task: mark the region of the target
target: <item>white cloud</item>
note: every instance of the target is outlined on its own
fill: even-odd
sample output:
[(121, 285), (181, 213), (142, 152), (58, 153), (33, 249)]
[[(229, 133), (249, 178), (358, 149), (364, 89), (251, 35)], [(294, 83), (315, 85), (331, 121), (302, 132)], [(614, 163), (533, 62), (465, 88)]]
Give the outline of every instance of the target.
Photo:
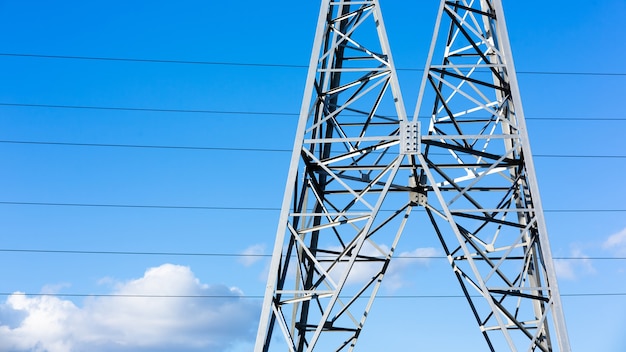
[(62, 283), (58, 284), (48, 285), (44, 286), (41, 290), (41, 293), (50, 294), (54, 294), (60, 292), (62, 289), (71, 287), (71, 284), (67, 283)]
[[(39, 296), (31, 297), (18, 293), (9, 296), (5, 303), (0, 305), (0, 351), (68, 352), (75, 351), (164, 351), (168, 350), (185, 351), (203, 350), (216, 351), (227, 351), (237, 342), (249, 342), (253, 339), (260, 308), (258, 304), (245, 298), (239, 289), (218, 285), (202, 284), (188, 267), (166, 264), (148, 269), (142, 278), (116, 284), (111, 296), (88, 298), (81, 308), (72, 302), (55, 296)], [(183, 296), (179, 297), (131, 297), (136, 295)], [(202, 298), (191, 298), (187, 296), (205, 296)]]
[(592, 262), (587, 255), (585, 255), (579, 248), (573, 248), (571, 251), (571, 259), (560, 259), (554, 260), (554, 263), (557, 276), (562, 279), (571, 280), (576, 280), (582, 275), (587, 275), (596, 273), (596, 271), (592, 264)]
[[(389, 291), (394, 291), (406, 285), (406, 272), (413, 269), (415, 265), (426, 266), (431, 261), (430, 257), (437, 255), (437, 250), (433, 248), (418, 248), (412, 251), (394, 254), (389, 267), (383, 280), (382, 287)], [(381, 262), (356, 262), (350, 272), (347, 283), (348, 285), (357, 284), (361, 285), (371, 280), (374, 275), (378, 273), (381, 267)], [(385, 245), (379, 245), (379, 248), (366, 241), (360, 254), (373, 257), (381, 257), (385, 255), (389, 252), (389, 247)], [(336, 282), (347, 268), (346, 264), (338, 264), (331, 275)]]
[(261, 244), (257, 244), (249, 247), (244, 250), (241, 254), (243, 255), (239, 261), (241, 263), (245, 266), (248, 267), (263, 259), (263, 255), (265, 252), (265, 245)]
[(603, 244), (603, 248), (613, 251), (620, 255), (626, 254), (626, 227), (623, 230), (608, 237), (608, 238)]
[(433, 257), (441, 255), (438, 250), (432, 247), (427, 247), (423, 248), (416, 248), (415, 250), (408, 252), (403, 252), (397, 255), (397, 258), (392, 259), (389, 270), (386, 276), (384, 283), (389, 290), (394, 291), (406, 285), (406, 281), (405, 279), (407, 271), (414, 270), (414, 266), (419, 266), (424, 267), (429, 265)]
[(558, 278), (570, 280), (576, 279), (576, 276), (572, 260), (564, 260), (560, 259), (554, 261), (555, 270)]

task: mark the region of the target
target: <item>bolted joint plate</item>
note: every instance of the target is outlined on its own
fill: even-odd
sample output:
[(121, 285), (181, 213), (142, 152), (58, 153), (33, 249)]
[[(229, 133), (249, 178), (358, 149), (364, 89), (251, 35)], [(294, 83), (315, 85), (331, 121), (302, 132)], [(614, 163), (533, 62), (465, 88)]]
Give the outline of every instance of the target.
[(426, 187), (422, 184), (418, 183), (412, 174), (409, 178), (409, 187), (411, 190), (409, 193), (409, 200), (411, 205), (415, 205), (424, 206), (426, 205), (428, 201)]
[(400, 121), (400, 155), (414, 155), (420, 153), (421, 146), (420, 129), (420, 125), (419, 121)]

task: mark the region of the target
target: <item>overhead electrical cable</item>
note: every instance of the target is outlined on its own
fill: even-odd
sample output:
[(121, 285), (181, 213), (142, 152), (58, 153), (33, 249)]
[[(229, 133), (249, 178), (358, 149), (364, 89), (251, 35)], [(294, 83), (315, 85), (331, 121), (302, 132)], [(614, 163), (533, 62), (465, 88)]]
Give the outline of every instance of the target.
[[(97, 106), (91, 105), (77, 105), (55, 104), (15, 103), (0, 102), (0, 106), (9, 107), (25, 107), (42, 108), (65, 109), (109, 110), (114, 111), (144, 112), (175, 113), (206, 114), (212, 114), (217, 115), (221, 114), (228, 115), (257, 115), (280, 116), (288, 116), (297, 117), (299, 113), (285, 112), (255, 111), (240, 111), (224, 110), (202, 109), (174, 109), (162, 108), (140, 107)], [(526, 117), (526, 120), (564, 121), (626, 121), (626, 117), (535, 117)], [(429, 119), (431, 116), (418, 116), (423, 119)]]
[[(117, 57), (66, 55), (36, 54), (28, 53), (0, 53), (0, 56), (11, 57), (25, 57), (32, 58), (55, 59), (87, 60), (94, 61), (115, 61), (124, 62), (147, 63), (181, 64), (192, 65), (205, 65), (228, 66), (272, 67), (287, 68), (308, 69), (308, 65), (292, 64), (242, 62), (222, 61), (186, 60), (160, 59), (146, 59)], [(518, 74), (541, 75), (565, 75), (588, 76), (626, 76), (626, 73), (612, 72), (569, 72), (547, 71), (523, 71), (517, 71)], [(399, 71), (415, 71), (422, 72), (423, 68), (404, 68), (400, 67), (395, 69)]]
[[(183, 295), (161, 294), (124, 294), (120, 293), (108, 294), (78, 293), (36, 293), (14, 292), (0, 292), (0, 296), (13, 296), (15, 295), (41, 297), (95, 297), (118, 298), (162, 298), (171, 299), (175, 298), (179, 299), (183, 298), (188, 299), (190, 298), (197, 299), (262, 299), (263, 295)], [(439, 299), (462, 298), (467, 298), (463, 295), (457, 295), (445, 294), (439, 295), (435, 294), (421, 295), (377, 295), (376, 297), (382, 299)], [(620, 296), (626, 296), (626, 292), (606, 292), (604, 293), (598, 292), (596, 293), (561, 293), (560, 297), (597, 297)], [(369, 296), (360, 296), (365, 299), (370, 298)], [(470, 296), (473, 297), (483, 297), (481, 296)]]
[[(160, 252), (138, 251), (107, 251), (85, 250), (65, 250), (43, 249), (31, 249), (25, 248), (21, 249), (9, 248), (0, 248), (0, 252), (11, 253), (51, 254), (102, 255), (140, 256), (185, 256), (208, 257), (227, 257), (250, 258), (271, 258), (272, 254), (236, 253), (211, 253), (189, 252)], [(600, 260), (604, 261), (613, 260), (626, 260), (626, 257), (553, 257), (554, 260)], [(393, 257), (396, 259), (448, 259), (448, 256), (430, 256), (408, 255), (398, 255)], [(322, 259), (324, 256), (320, 256)]]
[(32, 54), (20, 53), (0, 53), (0, 56), (13, 57), (26, 57), (33, 58), (56, 59), (86, 60), (93, 61), (114, 61), (123, 62), (146, 63), (157, 63), (174, 64), (197, 65), (226, 66), (240, 66), (263, 67), (296, 68), (300, 69), (309, 67), (307, 65), (285, 64), (257, 63), (232, 62), (222, 61), (183, 60), (153, 59), (128, 58), (118, 57), (107, 57), (85, 56), (61, 55)]
[(108, 110), (121, 111), (153, 112), (178, 113), (212, 114), (246, 115), (263, 115), (286, 116), (299, 116), (295, 113), (279, 112), (265, 112), (243, 111), (212, 110), (192, 109), (175, 109), (153, 108), (116, 107), (112, 106), (93, 106), (71, 105), (43, 104), (3, 103), (0, 106), (28, 107), (45, 108), (72, 109)]
[[(215, 147), (185, 146), (151, 145), (121, 144), (95, 143), (54, 142), (44, 141), (3, 140), (2, 140), (0, 140), (0, 144), (15, 144), (38, 145), (72, 146), (75, 147), (92, 147), (115, 148), (133, 148), (156, 149), (169, 149), (192, 150), (221, 151), (248, 152), (258, 152), (283, 153), (292, 152), (291, 149), (254, 148)], [(537, 158), (603, 158), (626, 159), (626, 155), (573, 155), (551, 154), (534, 154), (533, 156)]]
[[(37, 206), (73, 207), (115, 208), (171, 209), (200, 210), (224, 210), (229, 211), (233, 210), (244, 211), (280, 211), (280, 208), (272, 207), (239, 207), (217, 206), (194, 206), (172, 205), (159, 205), (137, 204), (108, 204), (86, 203), (71, 203), (49, 202), (30, 202), (8, 201), (0, 201), (0, 205), (14, 205)], [(610, 212), (626, 212), (626, 209), (545, 209), (544, 212), (549, 213), (587, 213)], [(391, 210), (381, 210), (384, 211), (393, 211)]]
[(89, 143), (50, 142), (35, 141), (0, 140), (0, 143), (5, 144), (19, 144), (42, 145), (73, 146), (94, 147), (117, 148), (134, 148), (157, 149), (170, 149), (193, 150), (231, 151), (242, 152), (291, 152), (291, 150), (283, 149), (259, 148), (241, 148), (219, 147), (207, 147), (185, 146), (148, 145), (120, 144)]
[(263, 207), (237, 207), (215, 206), (206, 206), (162, 205), (152, 205), (130, 204), (105, 204), (83, 203), (64, 203), (42, 202), (24, 202), (0, 201), (0, 205), (22, 205), (45, 206), (76, 207), (112, 208), (131, 208), (154, 209), (172, 209), (195, 210), (219, 210), (230, 211), (234, 210), (241, 211), (279, 211), (281, 208)]

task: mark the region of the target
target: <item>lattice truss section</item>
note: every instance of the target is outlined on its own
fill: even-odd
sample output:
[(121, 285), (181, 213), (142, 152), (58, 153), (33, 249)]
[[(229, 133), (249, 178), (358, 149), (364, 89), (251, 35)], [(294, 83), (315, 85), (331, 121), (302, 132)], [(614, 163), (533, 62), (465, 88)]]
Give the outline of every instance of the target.
[[(256, 351), (353, 351), (400, 237), (415, 206), (424, 209), (431, 224), (425, 223), (421, 229), (435, 230), (490, 350), (495, 351), (557, 351), (551, 338), (558, 340), (558, 352), (570, 352), (564, 324), (526, 132), (500, 1), (442, 1), (414, 119), (407, 120), (379, 6), (378, 0), (322, 1), (321, 9), (284, 199), (257, 338)], [(422, 115), (420, 106), (427, 107), (430, 118), (427, 135), (421, 136), (417, 116)]]
[(353, 349), (410, 211), (408, 197), (403, 196), (403, 204), (397, 210), (377, 216), (389, 192), (407, 191), (409, 187), (392, 184), (399, 169), (411, 167), (402, 164), (403, 156), (398, 153), (400, 122), (406, 119), (377, 1), (324, 1), (316, 45), (314, 77), (307, 85), (314, 90), (306, 98), (296, 143), (298, 160), (292, 161), (291, 172), (300, 171), (293, 179), (293, 188), (289, 188), (291, 203), (284, 206), (278, 237), (280, 262), (271, 264), (277, 282), (269, 283), (272, 294), (270, 318), (267, 327), (262, 319), (256, 351), (269, 350), (273, 330), (280, 331), (273, 339), (285, 338), (271, 345), (294, 351), (348, 351)]
[(548, 246), (541, 211), (531, 192), (531, 183), (535, 181), (523, 118), (516, 109), (519, 99), (504, 26), (498, 20), (502, 13), (500, 1), (461, 1), (443, 1), (440, 17), (440, 27), (435, 31), (440, 38), (434, 42), (431, 52), (434, 62), (443, 57), (441, 64), (429, 64), (422, 97), (434, 99), (428, 135), (423, 137), (424, 151), (420, 158), (423, 169), (421, 178), (428, 180), (429, 201), (426, 210), (491, 351), (553, 351), (550, 329), (554, 316), (553, 307), (557, 297), (551, 255), (544, 253)]

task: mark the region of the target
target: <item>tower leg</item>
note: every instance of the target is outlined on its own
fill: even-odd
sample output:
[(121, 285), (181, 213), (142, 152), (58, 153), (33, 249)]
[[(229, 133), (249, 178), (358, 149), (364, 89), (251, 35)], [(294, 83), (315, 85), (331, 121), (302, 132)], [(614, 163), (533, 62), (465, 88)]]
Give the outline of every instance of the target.
[[(398, 152), (400, 123), (407, 120), (379, 6), (378, 0), (340, 1), (323, 0), (322, 4), (288, 180), (277, 235), (255, 351), (270, 351), (274, 332), (293, 351), (310, 351), (315, 348), (326, 351), (351, 351), (357, 340), (412, 208), (408, 201), (391, 213), (380, 213), (390, 191), (409, 191), (405, 181), (401, 186), (393, 183), (400, 170), (413, 169)], [(381, 111), (396, 111), (392, 116), (383, 116)], [(357, 277), (355, 272), (367, 272), (367, 278)]]
[[(570, 350), (537, 184), (501, 1), (497, 0), (459, 1), (442, 1), (414, 118), (426, 109), (431, 117), (427, 135), (422, 137), (424, 152), (418, 157), (432, 195), (426, 209), (479, 326), (491, 350), (536, 351)], [(425, 99), (432, 99), (433, 105), (424, 104)], [(551, 334), (552, 329), (556, 338), (556, 345)]]

